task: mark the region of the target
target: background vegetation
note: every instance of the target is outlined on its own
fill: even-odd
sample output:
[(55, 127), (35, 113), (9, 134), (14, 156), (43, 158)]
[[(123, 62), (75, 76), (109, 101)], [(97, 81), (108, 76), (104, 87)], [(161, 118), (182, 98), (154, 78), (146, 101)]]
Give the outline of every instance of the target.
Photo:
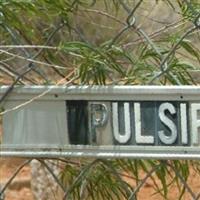
[[(59, 0), (55, 1), (51, 0), (0, 0), (0, 84), (7, 84), (11, 86), (1, 98), (0, 102), (5, 101), (15, 85), (34, 85), (38, 84), (59, 85), (82, 84), (115, 85), (150, 85), (154, 84), (161, 85), (182, 85), (199, 83), (200, 57), (199, 33), (200, 27), (200, 0)], [(191, 165), (199, 174), (199, 162), (193, 161), (169, 161), (147, 160), (149, 161), (124, 159), (108, 160), (88, 160), (72, 161), (67, 159), (60, 161), (66, 164), (61, 175), (61, 180), (66, 199), (136, 199), (138, 192), (148, 178), (152, 178), (154, 190), (166, 199), (171, 185), (176, 185), (179, 190), (180, 200), (186, 190), (193, 198), (197, 198), (187, 185), (187, 179), (190, 173)], [(128, 176), (132, 180), (130, 184), (125, 177)], [(143, 171), (146, 175), (141, 178), (140, 174)]]

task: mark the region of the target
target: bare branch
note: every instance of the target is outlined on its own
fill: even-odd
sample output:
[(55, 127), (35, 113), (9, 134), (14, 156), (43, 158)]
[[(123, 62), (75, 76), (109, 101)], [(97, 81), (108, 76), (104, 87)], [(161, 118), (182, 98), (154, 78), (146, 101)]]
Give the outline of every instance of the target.
[[(11, 28), (6, 24), (1, 24), (4, 28), (11, 36), (15, 44), (21, 44), (21, 42), (19, 38), (18, 39), (18, 35), (16, 31)], [(46, 77), (42, 71), (41, 69), (37, 69), (37, 67), (36, 67), (32, 70), (35, 72), (41, 77), (47, 81)], [(30, 58), (31, 56), (29, 52), (25, 49), (21, 48), (21, 51), (24, 53), (26, 57)]]
[(168, 166), (174, 171), (176, 175), (180, 180), (184, 186), (188, 191), (194, 200), (197, 199), (195, 194), (191, 189), (191, 188), (184, 179), (177, 169), (167, 161), (164, 161), (164, 163)]
[(58, 65), (50, 64), (40, 61), (39, 61), (29, 58), (24, 57), (13, 53), (11, 53), (7, 51), (0, 49), (0, 52), (4, 53), (11, 56), (24, 60), (29, 62), (36, 63), (37, 64), (46, 66), (51, 67), (62, 69), (66, 69), (67, 68)]
[(137, 193), (146, 182), (149, 177), (151, 177), (154, 172), (156, 172), (161, 165), (162, 164), (157, 164), (159, 165), (154, 166), (146, 175), (137, 186), (128, 199), (129, 200), (135, 200), (135, 196)]
[(9, 48), (16, 49), (45, 49), (56, 50), (60, 50), (58, 49), (60, 48), (51, 46), (39, 45), (0, 45), (0, 49), (11, 49)]
[[(198, 28), (196, 26), (191, 28), (185, 33), (184, 33), (178, 41), (173, 47), (168, 54), (164, 57), (162, 61), (161, 60), (160, 68), (164, 68), (163, 67), (170, 57), (176, 50), (179, 46), (180, 44), (183, 40), (183, 39), (193, 32)], [(169, 70), (169, 67), (165, 67), (165, 69), (164, 69), (150, 80), (149, 84), (153, 84), (152, 83), (166, 72)]]
[(107, 13), (100, 10), (86, 9), (82, 9), (81, 11), (85, 12), (89, 12), (96, 13), (100, 15), (105, 16), (108, 18), (112, 19), (112, 20), (124, 25), (126, 25), (126, 23), (115, 17)]
[[(42, 93), (27, 101), (13, 108), (5, 110), (6, 111), (0, 112), (0, 116), (12, 111), (19, 109), (24, 106), (29, 104), (38, 99), (49, 93), (51, 90), (51, 88), (49, 88), (43, 92)], [(57, 82), (55, 85), (59, 85), (61, 83), (65, 80), (66, 80), (74, 74), (75, 70), (73, 71), (64, 78)], [(67, 85), (71, 83), (77, 79), (79, 77), (77, 76), (73, 76), (75, 77), (65, 83), (64, 85)], [(6, 92), (1, 98), (0, 101), (1, 102), (6, 98), (7, 94)], [(7, 92), (9, 92), (8, 89)]]
[[(4, 62), (0, 61), (0, 69), (3, 71), (8, 74), (15, 79), (19, 76), (19, 73), (12, 69), (9, 65)], [(37, 84), (35, 82), (25, 76), (23, 79), (33, 84)], [(26, 85), (26, 82), (25, 82), (21, 80), (19, 80), (19, 82), (25, 85)]]
[[(185, 24), (186, 22), (182, 20), (178, 20), (180, 21), (174, 22), (172, 23), (164, 26), (154, 32), (149, 35), (149, 38), (152, 39), (158, 36), (162, 33), (169, 29), (173, 29)], [(123, 45), (123, 48), (127, 48), (132, 45), (138, 44), (138, 43), (146, 41), (146, 39), (144, 38), (139, 38), (133, 41)], [(183, 23), (180, 23), (181, 22)], [(137, 30), (137, 27), (136, 28)]]
[[(126, 20), (126, 24), (128, 24), (120, 31), (119, 32), (112, 40), (108, 47), (109, 48), (115, 43), (122, 34), (130, 28), (134, 26), (136, 20), (134, 16), (134, 14), (141, 4), (143, 0), (140, 0), (132, 10), (131, 13), (130, 11)], [(121, 0), (120, 2), (122, 2)]]
[[(35, 66), (34, 64), (33, 66), (33, 62), (30, 62), (28, 65), (28, 69), (26, 69), (23, 73), (18, 76), (14, 82), (10, 86), (5, 93), (0, 99), (0, 105), (3, 101), (9, 94), (13, 89), (16, 84), (17, 84), (20, 79), (21, 79), (27, 74), (31, 71), (34, 70)], [(61, 23), (49, 36), (46, 41), (44, 45), (42, 46), (44, 46), (48, 45), (51, 40), (59, 30), (63, 28), (65, 24), (63, 23)], [(40, 49), (40, 51), (35, 54), (32, 58), (30, 58), (28, 59), (34, 60), (42, 53), (44, 49), (42, 49), (44, 48)]]
[(97, 165), (95, 164), (99, 162), (99, 160), (97, 159), (93, 161), (89, 164), (82, 170), (81, 171), (74, 181), (66, 191), (64, 195), (63, 200), (67, 200), (70, 194), (70, 193), (78, 182), (84, 177), (86, 172), (87, 172), (95, 165)]
[(53, 171), (44, 160), (40, 159), (37, 159), (41, 164), (45, 166), (45, 167), (49, 172), (52, 176), (56, 182), (65, 193), (65, 188), (61, 182), (60, 182), (59, 178), (55, 175)]

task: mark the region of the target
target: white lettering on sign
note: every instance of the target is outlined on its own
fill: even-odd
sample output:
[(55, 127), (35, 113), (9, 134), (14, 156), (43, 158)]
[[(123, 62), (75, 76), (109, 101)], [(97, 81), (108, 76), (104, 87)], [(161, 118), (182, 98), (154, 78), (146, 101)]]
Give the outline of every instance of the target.
[(118, 103), (112, 103), (113, 117), (113, 131), (115, 139), (120, 143), (125, 143), (129, 141), (127, 140), (129, 140), (131, 136), (131, 132), (130, 117), (130, 108), (129, 103), (124, 103), (124, 117), (125, 129), (125, 133), (123, 133), (123, 134), (119, 132), (119, 124), (118, 107)]
[(176, 112), (175, 108), (172, 104), (168, 103), (164, 103), (160, 105), (159, 110), (159, 117), (162, 123), (166, 125), (170, 130), (171, 131), (171, 135), (169, 136), (166, 135), (164, 130), (158, 131), (158, 135), (161, 141), (165, 144), (172, 144), (176, 141), (177, 137), (177, 130), (176, 126), (172, 120), (166, 115), (166, 111), (167, 111), (172, 115), (176, 114)]
[(181, 103), (180, 106), (180, 114), (181, 120), (180, 118), (181, 122), (181, 136), (182, 136), (181, 138), (182, 144), (188, 144), (188, 138), (187, 133), (188, 135), (187, 119), (187, 112), (186, 105), (185, 103)]
[(191, 128), (192, 132), (192, 144), (195, 145), (199, 144), (199, 140), (200, 132), (199, 134), (200, 124), (200, 117), (198, 116), (198, 112), (200, 112), (200, 104), (198, 103), (194, 103), (192, 104), (191, 105), (191, 122), (192, 130)]
[[(110, 120), (106, 119), (105, 121), (105, 116), (109, 117), (107, 109), (105, 105), (97, 104), (98, 106), (94, 109), (99, 110), (96, 108), (100, 107), (104, 108), (100, 116), (97, 120), (92, 120), (94, 124), (90, 125), (96, 129), (100, 126), (106, 127), (109, 120), (112, 123), (110, 125), (113, 129), (112, 133), (114, 140), (121, 144), (125, 144), (129, 141), (133, 141), (130, 143), (143, 144), (147, 144), (154, 145), (157, 137), (162, 144), (169, 145), (178, 144), (187, 145), (189, 141), (188, 131), (187, 112), (187, 104), (185, 103), (174, 104), (169, 102), (164, 102), (159, 104), (155, 104), (156, 108), (158, 112), (158, 122), (152, 123), (153, 130), (158, 130), (158, 131), (148, 133), (148, 135), (145, 135), (145, 123), (150, 123), (152, 122), (144, 122), (142, 117), (141, 102), (126, 102), (122, 103), (123, 112), (119, 112), (119, 102), (111, 102), (112, 111), (112, 115), (110, 115)], [(200, 111), (200, 104), (191, 104), (191, 109), (192, 117), (191, 115), (192, 127), (191, 132), (193, 133), (192, 140), (192, 144), (199, 144), (199, 140), (200, 134), (198, 131), (200, 128), (200, 118), (198, 118), (198, 111)], [(163, 126), (163, 128), (158, 129), (159, 120)], [(98, 121), (98, 127), (94, 122)], [(119, 120), (124, 119), (123, 122)], [(151, 116), (154, 117), (155, 113)], [(130, 139), (134, 137), (136, 139)]]
[(154, 137), (152, 136), (145, 136), (141, 134), (141, 118), (140, 103), (134, 103), (134, 109), (135, 113), (134, 111), (135, 121), (135, 135), (136, 143), (143, 144), (153, 144), (154, 142)]

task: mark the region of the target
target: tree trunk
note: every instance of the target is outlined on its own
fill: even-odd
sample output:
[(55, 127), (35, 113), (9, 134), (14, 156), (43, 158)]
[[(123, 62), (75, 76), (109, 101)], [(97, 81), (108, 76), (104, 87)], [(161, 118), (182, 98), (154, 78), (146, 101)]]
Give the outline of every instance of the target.
[[(42, 163), (36, 160), (33, 160), (30, 165), (31, 165), (31, 171), (32, 177), (31, 184), (33, 195), (35, 199), (36, 200), (40, 199), (43, 200), (62, 200), (64, 194), (62, 190), (58, 184), (56, 182), (52, 175)], [(49, 162), (46, 162), (46, 163), (55, 175), (59, 178), (60, 173), (59, 162), (57, 161), (53, 161)]]

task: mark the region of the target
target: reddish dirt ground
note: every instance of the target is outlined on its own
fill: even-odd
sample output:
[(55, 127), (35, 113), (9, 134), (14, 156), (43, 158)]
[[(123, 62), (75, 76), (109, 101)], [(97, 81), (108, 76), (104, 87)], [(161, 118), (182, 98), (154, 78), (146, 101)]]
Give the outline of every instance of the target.
[[(30, 166), (25, 166), (13, 181), (6, 192), (6, 196), (5, 200), (34, 200), (33, 195), (31, 191), (30, 181), (31, 179), (30, 170)], [(0, 184), (5, 184), (7, 180), (11, 177), (18, 166), (24, 162), (24, 159), (0, 158)], [(164, 198), (159, 195), (152, 195), (154, 192), (152, 188), (153, 188), (153, 183), (149, 178), (146, 183), (142, 188), (139, 193), (139, 200), (163, 200)], [(192, 191), (196, 193), (197, 195), (200, 191), (200, 176), (195, 173), (191, 168), (191, 173), (188, 181), (188, 185), (191, 187)], [(178, 190), (176, 186), (172, 185), (169, 190), (170, 191), (168, 197), (169, 200), (174, 200), (178, 199), (177, 194), (178, 194)], [(192, 199), (191, 195), (188, 193), (186, 193), (183, 198), (183, 200), (187, 200)], [(131, 181), (132, 185), (134, 186), (133, 182), (127, 178), (127, 181)], [(141, 173), (141, 177), (146, 175)], [(159, 180), (158, 183), (159, 185)]]
[[(5, 200), (33, 200), (33, 196), (31, 191), (30, 182), (31, 177), (30, 173), (30, 169), (29, 166), (25, 166), (21, 171), (15, 178), (10, 185), (6, 191), (5, 196), (6, 196)], [(21, 159), (0, 158), (0, 184), (3, 185), (7, 182), (7, 181), (13, 174), (18, 166), (20, 166), (24, 161), (25, 160)]]

